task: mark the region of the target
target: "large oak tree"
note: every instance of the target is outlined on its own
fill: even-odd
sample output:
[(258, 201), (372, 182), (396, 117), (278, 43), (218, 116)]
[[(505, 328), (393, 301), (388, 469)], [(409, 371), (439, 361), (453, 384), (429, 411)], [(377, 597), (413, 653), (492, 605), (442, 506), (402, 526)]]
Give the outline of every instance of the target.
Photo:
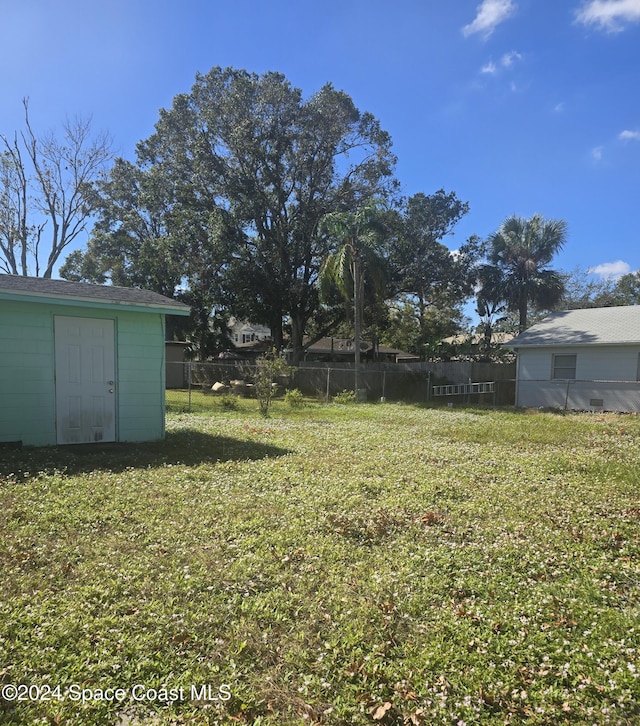
[[(330, 212), (352, 212), (372, 197), (392, 194), (396, 184), (393, 175), (395, 158), (391, 151), (391, 139), (372, 115), (358, 111), (349, 95), (328, 85), (307, 99), (279, 73), (270, 72), (260, 76), (243, 70), (215, 67), (205, 75), (198, 74), (190, 93), (177, 96), (169, 110), (162, 110), (153, 135), (138, 145), (136, 171), (153, 178), (155, 192), (163, 200), (143, 200), (143, 205), (161, 211), (164, 231), (160, 237), (145, 232), (144, 240), (169, 254), (170, 267), (177, 262), (183, 278), (189, 281), (192, 267), (208, 256), (201, 250), (210, 238), (210, 215), (234, 226), (233, 244), (221, 250), (218, 237), (208, 261), (221, 272), (219, 283), (235, 313), (269, 325), (277, 348), (283, 345), (285, 326), (289, 326), (294, 359), (301, 354), (306, 325), (319, 308), (316, 280), (331, 243), (318, 230), (319, 221)], [(100, 270), (107, 274), (121, 264), (121, 257), (110, 258), (104, 236), (132, 235), (109, 211), (111, 189), (103, 187), (103, 222), (99, 229), (101, 252)], [(180, 240), (194, 231), (201, 241), (199, 259)], [(82, 269), (83, 260), (75, 258), (75, 269)]]

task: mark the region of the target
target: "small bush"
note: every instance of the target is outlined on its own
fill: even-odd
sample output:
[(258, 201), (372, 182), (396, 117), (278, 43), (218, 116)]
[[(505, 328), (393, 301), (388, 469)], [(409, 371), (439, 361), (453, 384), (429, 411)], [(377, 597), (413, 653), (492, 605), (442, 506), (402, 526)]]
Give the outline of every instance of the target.
[(266, 418), (269, 416), (269, 409), (274, 395), (277, 389), (275, 382), (277, 378), (291, 376), (295, 369), (287, 364), (275, 349), (273, 349), (262, 356), (257, 362), (256, 372), (254, 376), (254, 389), (259, 405), (261, 415)]
[(238, 409), (238, 403), (239, 397), (236, 395), (231, 393), (227, 393), (222, 395), (219, 399), (223, 410), (230, 411), (234, 411)]
[(293, 408), (300, 408), (304, 406), (304, 401), (302, 392), (296, 388), (287, 391), (284, 396), (284, 400), (287, 405)]
[(336, 394), (333, 398), (334, 403), (343, 405), (347, 405), (355, 403), (356, 397), (354, 391), (345, 389)]

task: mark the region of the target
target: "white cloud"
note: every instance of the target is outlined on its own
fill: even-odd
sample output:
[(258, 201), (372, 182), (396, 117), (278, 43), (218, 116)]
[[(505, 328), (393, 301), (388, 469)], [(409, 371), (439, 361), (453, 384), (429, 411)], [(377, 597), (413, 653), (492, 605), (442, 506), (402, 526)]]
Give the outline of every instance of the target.
[(640, 141), (640, 130), (633, 131), (629, 130), (624, 130), (619, 134), (618, 139), (624, 141)]
[(482, 34), (486, 39), (492, 34), (498, 24), (504, 21), (515, 11), (516, 7), (511, 0), (484, 0), (477, 8), (477, 15), (473, 22), (463, 27), (462, 32), (465, 37), (478, 33)]
[(511, 51), (505, 54), (504, 54), (501, 60), (501, 64), (506, 68), (513, 66), (514, 62), (518, 61), (522, 59), (522, 55), (516, 51)]
[(613, 262), (607, 262), (588, 269), (586, 273), (598, 275), (605, 279), (618, 279), (631, 271), (630, 265), (622, 260), (620, 260)]
[(598, 162), (602, 160), (603, 154), (603, 148), (604, 147), (601, 146), (591, 149), (591, 156), (594, 161)]
[(585, 25), (594, 25), (600, 29), (612, 32), (623, 31), (625, 23), (640, 22), (640, 0), (588, 0), (576, 13), (576, 20)]
[(557, 104), (556, 105), (553, 110), (556, 113), (563, 113), (565, 110), (565, 102), (561, 102)]
[(510, 51), (502, 56), (499, 62), (499, 67), (492, 59), (482, 67), (480, 72), (484, 74), (494, 74), (498, 72), (499, 68), (509, 68), (516, 62), (521, 60), (523, 56), (516, 51)]

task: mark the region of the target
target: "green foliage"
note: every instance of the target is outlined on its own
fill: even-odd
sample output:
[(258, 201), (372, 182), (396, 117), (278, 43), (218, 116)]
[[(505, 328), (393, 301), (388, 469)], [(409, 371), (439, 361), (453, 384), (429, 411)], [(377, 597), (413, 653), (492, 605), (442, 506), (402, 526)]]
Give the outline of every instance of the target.
[(507, 321), (507, 306), (505, 302), (489, 299), (481, 289), (476, 296), (476, 314), (480, 317), (480, 322), (476, 329), (477, 333), (482, 336), (478, 346), (480, 359), (483, 360), (495, 360), (509, 354), (500, 344), (495, 342), (494, 337), (498, 332), (499, 326)]
[(563, 274), (565, 293), (558, 306), (561, 309), (579, 309), (640, 304), (640, 272), (628, 273), (615, 280), (611, 278), (605, 278), (599, 279), (589, 272), (578, 268)]
[(164, 177), (164, 171), (157, 168), (142, 168), (123, 160), (117, 160), (108, 179), (97, 185), (93, 198), (98, 218), (86, 251), (75, 251), (66, 260), (60, 271), (61, 276), (67, 279), (104, 284), (107, 280), (116, 285), (149, 289), (169, 297), (176, 297), (191, 307), (190, 319), (169, 320), (171, 337), (190, 342), (193, 356), (201, 361), (230, 346), (225, 317), (219, 311), (228, 297), (223, 289), (222, 272), (242, 236), (228, 212), (218, 208), (197, 211), (177, 203), (175, 183)]
[(435, 306), (426, 308), (421, 315), (419, 307), (414, 300), (402, 296), (389, 306), (389, 322), (382, 334), (382, 341), (386, 344), (396, 348), (419, 356), (425, 361), (441, 355), (443, 348), (443, 339), (457, 334), (463, 325), (463, 317), (460, 309)]
[(518, 311), (520, 333), (527, 327), (529, 304), (538, 310), (547, 310), (552, 308), (561, 300), (564, 293), (564, 280), (562, 274), (547, 267), (566, 241), (567, 227), (563, 220), (545, 220), (538, 214), (528, 219), (513, 216), (505, 220), (498, 231), (489, 237), (489, 264), (481, 270), (482, 295), (485, 300), (493, 303), (506, 302), (510, 311)]
[(61, 276), (67, 279), (102, 284), (108, 281), (115, 285), (148, 289), (172, 297), (176, 288), (187, 274), (185, 263), (188, 250), (166, 211), (173, 200), (173, 189), (156, 171), (140, 168), (127, 160), (117, 159), (108, 177), (95, 185), (92, 195), (92, 203), (97, 218), (86, 251), (75, 250), (66, 260), (60, 271)]
[(431, 195), (420, 193), (409, 198), (401, 211), (396, 238), (391, 246), (390, 255), (398, 291), (415, 299), (417, 311), (421, 317), (429, 308), (447, 309), (459, 305), (471, 294), (475, 280), (475, 268), (482, 251), (482, 246), (476, 237), (471, 237), (465, 244), (459, 245), (455, 256), (444, 243), (444, 239), (453, 232), (454, 227), (469, 210), (469, 205), (460, 201), (454, 192), (448, 193), (440, 190)]
[(356, 399), (355, 391), (346, 389), (339, 392), (333, 396), (333, 402), (337, 404), (344, 405), (349, 405), (355, 403)]
[(328, 287), (335, 286), (353, 311), (354, 329), (354, 364), (355, 389), (359, 388), (361, 345), (365, 291), (365, 281), (368, 279), (374, 292), (374, 298), (384, 296), (387, 279), (387, 270), (386, 261), (382, 253), (382, 245), (385, 232), (385, 212), (379, 200), (363, 204), (354, 213), (336, 212), (325, 215), (321, 221), (320, 229), (328, 238), (333, 240), (333, 250), (326, 258), (321, 269), (319, 279), (321, 294), (326, 300)]
[(170, 109), (163, 110), (152, 135), (138, 144), (135, 164), (118, 158), (108, 178), (95, 186), (90, 200), (97, 219), (87, 250), (72, 252), (60, 271), (68, 279), (142, 287), (182, 299), (193, 309), (188, 326), (176, 327), (170, 334), (190, 341), (195, 355), (201, 360), (226, 347), (222, 327), (218, 325), (221, 309), (270, 326), (275, 347), (282, 350), (287, 335), (294, 362), (302, 355), (304, 335), (323, 336), (353, 314), (356, 339), (363, 333), (376, 340), (389, 327), (383, 302), (401, 293), (412, 298), (418, 314), (421, 338), (425, 338), (426, 317), (434, 308), (441, 313), (458, 308), (470, 292), (480, 245), (474, 238), (459, 246), (454, 257), (442, 242), (469, 209), (454, 193), (414, 194), (398, 212), (379, 208), (394, 205), (398, 185), (393, 176), (395, 162), (390, 137), (371, 114), (360, 112), (348, 95), (328, 84), (308, 99), (280, 73), (257, 75), (238, 69), (217, 67), (197, 76), (190, 92), (176, 96)]
[(586, 271), (576, 268), (569, 272), (563, 272), (564, 294), (558, 305), (558, 309), (581, 309), (605, 306), (616, 304), (614, 291), (615, 287), (614, 281), (610, 279), (596, 279)]
[(613, 296), (617, 304), (624, 305), (640, 305), (640, 271), (623, 275), (615, 284)]
[(384, 291), (386, 280), (385, 261), (383, 257), (383, 241), (387, 230), (385, 226), (385, 211), (378, 199), (363, 205), (353, 213), (337, 212), (327, 214), (321, 219), (320, 230), (332, 241), (332, 251), (325, 260), (320, 277), (321, 292), (325, 290), (327, 285), (335, 285), (347, 302), (352, 302), (362, 297), (365, 277), (369, 277), (374, 287), (379, 293)]
[(230, 411), (234, 411), (238, 409), (239, 396), (231, 393), (226, 393), (222, 395), (218, 399), (223, 410)]
[[(2, 724), (156, 724), (297, 726), (309, 722), (332, 726), (382, 724), (637, 724), (640, 714), (638, 623), (640, 603), (638, 513), (640, 419), (630, 416), (422, 409), (409, 406), (309, 406), (302, 413), (281, 405), (278, 418), (256, 419), (247, 400), (236, 413), (221, 412), (214, 397), (204, 397), (213, 408), (209, 415), (172, 415), (167, 422), (168, 440), (154, 444), (3, 450), (0, 460), (0, 641), (2, 684), (127, 689), (125, 700), (2, 700)], [(184, 689), (184, 699), (133, 701), (128, 695), (136, 683), (151, 688)], [(195, 700), (190, 689), (202, 683), (226, 700)]]
[(286, 391), (284, 398), (285, 403), (292, 408), (301, 408), (305, 405), (303, 393), (299, 389), (295, 388)]
[(261, 415), (265, 418), (269, 416), (269, 410), (278, 385), (277, 380), (283, 378), (290, 376), (295, 370), (295, 368), (287, 364), (285, 359), (280, 356), (275, 349), (266, 354), (257, 361), (257, 367), (254, 377), (254, 388), (259, 404), (259, 408)]
[(387, 344), (419, 356), (422, 360), (432, 358), (440, 348), (442, 339), (458, 332), (462, 323), (462, 303), (472, 292), (477, 276), (476, 267), (484, 249), (477, 237), (471, 237), (465, 244), (459, 245), (455, 256), (444, 243), (444, 239), (453, 232), (455, 225), (469, 210), (468, 204), (460, 201), (455, 194), (440, 190), (430, 196), (420, 193), (409, 198), (398, 212), (388, 249), (391, 284), (394, 293), (392, 301), (388, 303), (389, 316), (381, 328), (381, 339)]
[(308, 99), (281, 74), (273, 72), (257, 75), (239, 69), (214, 67), (207, 74), (198, 74), (190, 92), (178, 95), (169, 109), (162, 111), (152, 136), (138, 144), (136, 165), (119, 160), (109, 180), (99, 188), (100, 218), (86, 255), (75, 254), (64, 274), (80, 275), (97, 274), (115, 279), (123, 275), (135, 285), (141, 278), (170, 291), (185, 279), (200, 305), (224, 304), (240, 316), (269, 324), (276, 347), (283, 346), (283, 319), (289, 317), (294, 357), (300, 355), (305, 327), (318, 308), (317, 276), (328, 247), (318, 232), (318, 222), (328, 211), (356, 209), (362, 200), (392, 192), (395, 186), (390, 138), (371, 114), (358, 111), (350, 97), (328, 84)]
[[(238, 292), (234, 304), (241, 307), (241, 314), (269, 322), (276, 347), (282, 344), (282, 318), (289, 315), (291, 328), (290, 342), (294, 360), (301, 354), (306, 323), (315, 316), (318, 306), (317, 281), (320, 263), (327, 253), (327, 242), (318, 232), (318, 223), (326, 213), (336, 210), (354, 211), (362, 202), (395, 186), (391, 176), (394, 158), (390, 151), (390, 139), (371, 115), (357, 110), (348, 96), (327, 84), (307, 102), (277, 74), (243, 77), (237, 73), (227, 81), (237, 95), (246, 96), (250, 87), (251, 93), (241, 122), (232, 114), (229, 128), (222, 128), (221, 146), (227, 142), (227, 135), (233, 139), (232, 156), (238, 167), (249, 172), (233, 179), (236, 205), (255, 230), (230, 269), (231, 278)], [(219, 69), (202, 80), (204, 93), (217, 92), (220, 73)], [(246, 133), (238, 134), (238, 128), (246, 129)]]

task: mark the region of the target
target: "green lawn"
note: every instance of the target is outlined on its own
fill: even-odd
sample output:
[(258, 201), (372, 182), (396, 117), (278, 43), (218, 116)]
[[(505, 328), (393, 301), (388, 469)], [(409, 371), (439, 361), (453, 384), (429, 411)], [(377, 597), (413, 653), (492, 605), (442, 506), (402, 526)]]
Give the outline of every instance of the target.
[(29, 450), (0, 449), (0, 555), (3, 573), (0, 602), (0, 724), (276, 724), (640, 724), (639, 641), (640, 617), (640, 419), (632, 416), (525, 413), (386, 405), (288, 407), (278, 400), (269, 419), (259, 418), (256, 401), (241, 401), (237, 411), (224, 411), (214, 397), (207, 397), (208, 414), (169, 414), (167, 442), (149, 445)]

